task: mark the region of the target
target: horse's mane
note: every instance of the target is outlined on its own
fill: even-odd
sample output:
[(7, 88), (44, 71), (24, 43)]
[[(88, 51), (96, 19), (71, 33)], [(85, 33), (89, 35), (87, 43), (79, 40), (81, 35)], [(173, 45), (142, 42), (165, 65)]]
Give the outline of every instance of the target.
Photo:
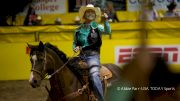
[[(64, 63), (68, 61), (69, 57), (68, 59), (66, 55), (63, 51), (60, 50), (55, 46), (49, 43), (45, 43), (45, 47), (52, 49), (53, 51), (57, 53), (60, 58)], [(79, 63), (77, 62), (81, 60), (80, 59), (76, 57), (72, 58), (71, 59), (68, 63), (67, 65), (71, 67), (75, 67), (80, 66), (76, 63)]]
[(60, 50), (55, 46), (49, 43), (45, 43), (45, 47), (52, 49), (55, 53), (58, 53), (56, 54), (60, 57), (63, 62), (66, 62), (68, 59), (65, 53)]
[[(77, 77), (79, 81), (79, 78), (81, 78), (80, 71), (76, 68), (81, 65), (78, 65), (78, 61), (80, 61), (80, 59), (78, 58), (74, 58), (70, 60), (67, 65), (68, 65), (68, 67)], [(68, 61), (68, 59), (65, 53), (60, 50), (55, 46), (49, 43), (45, 43), (45, 47), (49, 48), (56, 52), (61, 59), (64, 63)]]

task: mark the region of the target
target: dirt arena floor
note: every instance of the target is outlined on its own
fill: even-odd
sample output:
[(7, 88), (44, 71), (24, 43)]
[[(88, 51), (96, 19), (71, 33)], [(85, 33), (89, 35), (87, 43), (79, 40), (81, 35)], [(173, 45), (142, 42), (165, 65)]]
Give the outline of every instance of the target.
[[(50, 87), (48, 80), (44, 80), (41, 85), (41, 87), (37, 88), (32, 88), (29, 83), (28, 80), (21, 80), (17, 81), (0, 81), (0, 101), (46, 101), (46, 99), (48, 95), (47, 90), (46, 92), (45, 85), (47, 85), (49, 89)], [(180, 98), (180, 92), (179, 93), (178, 92)], [(180, 89), (180, 87), (178, 88)], [(179, 92), (180, 90), (178, 90)], [(178, 101), (180, 101), (179, 99)]]
[(28, 80), (21, 80), (17, 81), (0, 81), (0, 101), (46, 101), (47, 96), (48, 94), (44, 86), (47, 85), (49, 89), (49, 82), (46, 80), (43, 81), (41, 85), (42, 85), (41, 87), (37, 88), (32, 88), (29, 83)]

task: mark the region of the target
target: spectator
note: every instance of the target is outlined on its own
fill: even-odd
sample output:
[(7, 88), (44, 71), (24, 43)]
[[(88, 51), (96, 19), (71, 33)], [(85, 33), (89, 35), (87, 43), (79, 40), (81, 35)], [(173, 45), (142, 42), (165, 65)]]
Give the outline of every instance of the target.
[(177, 12), (176, 11), (176, 7), (177, 5), (174, 1), (172, 2), (168, 5), (167, 4), (168, 11), (165, 12), (164, 17), (175, 17), (179, 16)]
[(75, 25), (80, 25), (80, 17), (78, 16), (76, 16), (74, 20)]
[(36, 21), (36, 25), (42, 25), (42, 17), (38, 15)]
[(56, 24), (54, 25), (61, 25), (62, 23), (60, 18), (56, 18), (54, 23)]
[(108, 20), (111, 22), (119, 22), (119, 20), (117, 16), (116, 12), (114, 8), (113, 2), (109, 1), (107, 3), (106, 9), (103, 11), (108, 14)]
[(147, 2), (147, 3), (144, 7), (143, 11), (140, 16), (140, 21), (154, 21), (158, 19), (159, 17), (157, 12), (155, 8), (154, 9), (155, 3), (151, 1), (149, 2)]
[(91, 2), (95, 0), (76, 0), (76, 8), (81, 8), (79, 7), (84, 6), (91, 3)]
[(28, 12), (24, 21), (24, 25), (26, 26), (31, 25), (36, 25), (36, 22), (37, 16), (35, 12), (35, 8), (34, 10), (33, 6), (30, 6), (28, 10)]

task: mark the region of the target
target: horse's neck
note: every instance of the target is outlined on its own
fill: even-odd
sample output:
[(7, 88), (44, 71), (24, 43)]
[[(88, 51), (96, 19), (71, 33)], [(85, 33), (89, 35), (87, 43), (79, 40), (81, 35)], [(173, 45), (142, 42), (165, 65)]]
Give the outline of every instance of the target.
[(53, 59), (54, 63), (54, 67), (49, 67), (54, 69), (52, 70), (55, 72), (57, 70), (59, 70), (59, 68), (63, 68), (50, 79), (51, 89), (55, 90), (55, 93), (59, 95), (59, 94), (63, 96), (60, 97), (62, 97), (68, 94), (73, 92), (74, 91), (76, 87), (73, 86), (77, 86), (81, 84), (78, 84), (78, 81), (76, 77), (66, 65), (63, 67), (62, 67), (64, 63), (62, 61), (58, 56), (56, 53), (52, 52), (53, 53), (50, 53), (54, 60)]

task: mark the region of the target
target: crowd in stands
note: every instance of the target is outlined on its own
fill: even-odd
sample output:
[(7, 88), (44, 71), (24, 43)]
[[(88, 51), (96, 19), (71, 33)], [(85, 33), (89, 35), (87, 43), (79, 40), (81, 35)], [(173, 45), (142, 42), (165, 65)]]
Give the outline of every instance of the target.
[[(136, 21), (164, 21), (169, 19), (170, 20), (180, 20), (180, 12), (176, 9), (177, 5), (177, 3), (173, 1), (167, 5), (167, 11), (163, 12), (165, 13), (159, 12), (155, 9), (156, 4), (153, 2), (148, 2), (143, 9), (143, 11), (139, 13), (139, 16)], [(44, 21), (43, 20), (42, 16), (38, 15), (35, 10), (33, 6), (30, 6), (27, 12), (27, 15), (25, 17), (23, 26), (24, 24), (24, 26), (43, 25), (49, 25), (47, 24), (43, 24)], [(104, 12), (108, 14), (108, 21), (112, 23), (118, 23), (122, 21), (121, 16), (116, 13), (119, 12), (115, 10), (114, 6), (112, 1), (107, 1), (105, 4), (105, 6), (102, 10), (101, 8), (102, 13)], [(61, 17), (58, 17), (54, 19), (51, 25), (63, 25)], [(70, 25), (79, 25), (81, 23), (80, 20), (79, 16), (75, 16), (73, 20), (72, 18), (72, 24)]]
[[(167, 20), (167, 19), (171, 20), (175, 18), (178, 21), (180, 16), (176, 9), (177, 3), (173, 1), (168, 4), (167, 7), (167, 11), (166, 11), (163, 13), (158, 12), (155, 7), (156, 6), (155, 2), (151, 1), (150, 1), (146, 3), (145, 3), (144, 7), (140, 13), (139, 14), (139, 19), (138, 17), (136, 21), (156, 21)], [(118, 19), (122, 17), (118, 17), (117, 12), (115, 9), (112, 1), (107, 1), (104, 8), (101, 8), (102, 13), (104, 13), (104, 12), (108, 14), (108, 21), (112, 23), (117, 23), (122, 21), (123, 20)], [(34, 7), (30, 7), (25, 20), (24, 23), (24, 25), (42, 25), (42, 17), (36, 14), (34, 9), (32, 8)], [(81, 22), (79, 16), (75, 16), (73, 20), (71, 25), (79, 25)], [(62, 25), (62, 19), (59, 17), (54, 20), (54, 24), (57, 25)]]
[(171, 21), (172, 20), (180, 20), (180, 16), (177, 10), (176, 9), (177, 4), (173, 1), (172, 3), (171, 1), (171, 3), (167, 5), (167, 11), (166, 11), (162, 14), (163, 13), (158, 13), (158, 11), (154, 8), (155, 4), (156, 3), (152, 2), (146, 3), (148, 4), (144, 6), (143, 13), (140, 14), (140, 20), (147, 21), (153, 21), (164, 20), (168, 21), (167, 20)]

